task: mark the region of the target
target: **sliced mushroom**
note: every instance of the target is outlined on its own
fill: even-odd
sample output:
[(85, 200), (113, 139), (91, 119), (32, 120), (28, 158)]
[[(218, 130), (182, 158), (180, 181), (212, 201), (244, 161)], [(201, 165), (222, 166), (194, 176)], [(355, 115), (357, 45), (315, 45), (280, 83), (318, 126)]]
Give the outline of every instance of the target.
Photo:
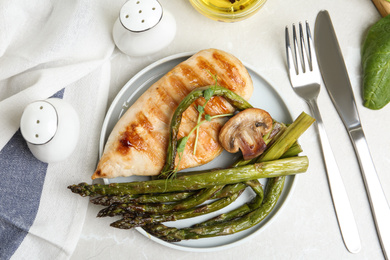
[(257, 108), (250, 108), (240, 112), (227, 121), (227, 122), (222, 128), (219, 134), (219, 140), (224, 149), (231, 153), (237, 153), (240, 149), (245, 160), (253, 159), (263, 153), (266, 148), (266, 145), (262, 137), (267, 134), (272, 128), (273, 121), (271, 116), (264, 110)]

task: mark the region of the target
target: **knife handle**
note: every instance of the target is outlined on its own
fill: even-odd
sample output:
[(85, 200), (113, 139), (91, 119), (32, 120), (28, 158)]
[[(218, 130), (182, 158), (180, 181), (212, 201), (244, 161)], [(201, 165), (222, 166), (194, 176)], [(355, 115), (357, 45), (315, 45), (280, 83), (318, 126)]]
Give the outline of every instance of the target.
[(346, 248), (352, 253), (356, 253), (360, 251), (361, 247), (360, 238), (347, 193), (344, 186), (333, 152), (330, 145), (316, 101), (313, 100), (308, 102), (312, 110), (314, 118), (316, 119), (316, 123), (318, 130), (326, 168), (329, 185), (334, 207), (341, 232)]
[(362, 173), (364, 182), (368, 196), (376, 228), (385, 258), (388, 259), (388, 254), (390, 254), (390, 208), (385, 196), (375, 169), (362, 127), (360, 125), (348, 131), (356, 152)]
[(372, 1), (378, 10), (382, 17), (384, 17), (390, 14), (390, 3), (388, 1), (384, 0), (372, 0)]

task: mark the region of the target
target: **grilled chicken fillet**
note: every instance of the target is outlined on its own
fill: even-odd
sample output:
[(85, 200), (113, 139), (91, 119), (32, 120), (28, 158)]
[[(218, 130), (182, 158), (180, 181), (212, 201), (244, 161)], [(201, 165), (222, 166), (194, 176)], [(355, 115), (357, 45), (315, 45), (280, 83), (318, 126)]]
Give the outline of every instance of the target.
[[(169, 138), (169, 130), (171, 117), (182, 99), (195, 88), (215, 84), (215, 80), (210, 74), (217, 76), (219, 85), (226, 87), (248, 100), (253, 93), (253, 85), (249, 74), (244, 66), (237, 58), (223, 51), (215, 49), (207, 49), (197, 53), (185, 61), (179, 64), (155, 83), (128, 109), (115, 126), (108, 139), (101, 158), (92, 179), (99, 178), (111, 178), (135, 175), (158, 175), (164, 166)], [(218, 138), (219, 131), (227, 119), (223, 118), (218, 118), (202, 124), (199, 130), (199, 137), (195, 156), (193, 152), (195, 134), (190, 136), (182, 158), (179, 165), (179, 169), (199, 166), (211, 161), (221, 153), (223, 149), (219, 143)], [(198, 113), (194, 105), (203, 104), (204, 99), (200, 98), (184, 112), (179, 131), (178, 138), (186, 136), (196, 124)], [(211, 115), (231, 113), (235, 110), (223, 97), (213, 97), (207, 104), (204, 112)]]

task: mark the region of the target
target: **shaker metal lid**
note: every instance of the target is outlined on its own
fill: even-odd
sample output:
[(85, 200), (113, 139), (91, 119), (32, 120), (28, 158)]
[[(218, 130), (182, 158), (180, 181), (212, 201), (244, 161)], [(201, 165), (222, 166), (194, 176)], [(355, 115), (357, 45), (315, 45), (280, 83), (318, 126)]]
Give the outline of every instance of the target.
[(142, 32), (150, 29), (157, 25), (161, 19), (163, 14), (163, 10), (161, 4), (156, 0), (130, 0), (121, 7), (120, 13), (120, 20), (123, 26), (127, 29), (133, 32)]
[(58, 125), (58, 117), (57, 112), (53, 105), (48, 102), (44, 101), (38, 101), (31, 103), (25, 108), (21, 119), (20, 126), (21, 132), (24, 139), (29, 143), (38, 145), (47, 143), (53, 138), (56, 133)]

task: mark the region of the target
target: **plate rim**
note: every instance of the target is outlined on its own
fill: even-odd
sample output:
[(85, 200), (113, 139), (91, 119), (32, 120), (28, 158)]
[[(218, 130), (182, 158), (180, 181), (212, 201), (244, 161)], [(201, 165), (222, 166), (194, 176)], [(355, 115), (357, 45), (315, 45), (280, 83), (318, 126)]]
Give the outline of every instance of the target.
[[(295, 190), (299, 176), (298, 174), (293, 176), (287, 176), (291, 178), (291, 184), (290, 189), (284, 201), (280, 207), (272, 210), (274, 216), (268, 220), (262, 227), (247, 235), (232, 242), (221, 245), (210, 247), (193, 247), (181, 245), (165, 241), (153, 236), (140, 227), (135, 228), (138, 232), (147, 238), (161, 245), (177, 250), (189, 252), (214, 252), (238, 246), (248, 240), (258, 235), (270, 225), (274, 222), (291, 198)], [(125, 83), (125, 84), (116, 95), (106, 113), (102, 126), (102, 130), (100, 134), (99, 145), (99, 159), (103, 152), (105, 143), (104, 140), (106, 136), (108, 122), (119, 100), (127, 91), (130, 86), (146, 73), (163, 64), (174, 60), (192, 56), (198, 52), (192, 51), (187, 52), (183, 52), (167, 56), (151, 63), (139, 71)], [(255, 73), (273, 89), (283, 102), (287, 109), (289, 117), (293, 119), (292, 110), (283, 94), (276, 90), (273, 84), (270, 83), (268, 79), (264, 78), (260, 73), (258, 73), (255, 67), (240, 59), (243, 65)], [(109, 184), (108, 179), (103, 178), (104, 184)]]

